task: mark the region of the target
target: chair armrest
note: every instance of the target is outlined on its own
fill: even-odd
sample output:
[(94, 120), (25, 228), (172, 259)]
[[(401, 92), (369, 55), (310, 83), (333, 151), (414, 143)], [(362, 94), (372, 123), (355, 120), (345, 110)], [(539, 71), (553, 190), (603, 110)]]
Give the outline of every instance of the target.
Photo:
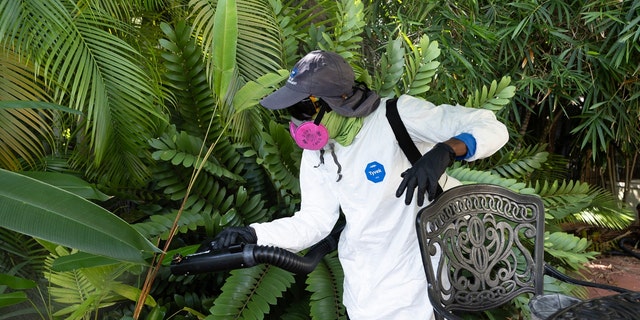
[(561, 272), (549, 264), (545, 263), (544, 266), (545, 275), (547, 275), (562, 281), (573, 284), (603, 289), (617, 292), (622, 293), (631, 292), (633, 291), (627, 289), (611, 285), (603, 284), (596, 283), (578, 279), (571, 277)]

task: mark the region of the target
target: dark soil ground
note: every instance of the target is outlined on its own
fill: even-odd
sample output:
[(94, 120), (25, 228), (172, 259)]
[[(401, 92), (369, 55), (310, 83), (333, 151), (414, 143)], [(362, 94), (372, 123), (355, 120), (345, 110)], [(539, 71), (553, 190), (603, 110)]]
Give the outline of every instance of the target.
[[(612, 230), (594, 229), (590, 230), (591, 240), (598, 247), (604, 248), (608, 247), (608, 250), (597, 250), (602, 253), (590, 262), (585, 264), (585, 270), (580, 273), (589, 281), (612, 285), (640, 292), (640, 257), (640, 224), (636, 223), (623, 230)], [(617, 294), (613, 291), (595, 288), (588, 288), (588, 297), (593, 298), (608, 295)], [(622, 238), (626, 239), (624, 244), (619, 243)], [(582, 278), (578, 276), (575, 278)]]
[[(636, 291), (640, 291), (640, 259), (632, 256), (614, 255), (609, 255), (605, 254), (586, 264), (588, 272), (585, 274), (590, 281), (613, 285)], [(615, 294), (615, 292), (594, 288), (589, 288), (589, 297), (597, 297), (607, 295)]]

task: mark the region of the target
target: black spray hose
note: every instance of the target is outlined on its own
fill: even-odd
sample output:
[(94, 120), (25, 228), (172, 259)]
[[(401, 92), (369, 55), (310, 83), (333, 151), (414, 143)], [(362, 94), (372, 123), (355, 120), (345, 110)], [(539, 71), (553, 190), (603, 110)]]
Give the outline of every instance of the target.
[(307, 274), (314, 270), (321, 259), (328, 253), (336, 250), (340, 233), (344, 225), (340, 225), (328, 236), (312, 247), (304, 257), (279, 247), (255, 245), (256, 244), (243, 244), (231, 247), (218, 251), (213, 252), (209, 251), (199, 252), (185, 256), (177, 255), (172, 260), (170, 267), (172, 273), (178, 275), (197, 274), (211, 272), (216, 272), (249, 267), (264, 263), (279, 267), (285, 270), (298, 274)]
[(337, 247), (338, 240), (330, 236), (321, 241), (311, 248), (307, 254), (303, 257), (281, 248), (260, 246), (255, 246), (253, 250), (253, 257), (256, 263), (265, 263), (276, 266), (288, 271), (298, 274), (307, 274), (313, 271), (322, 258), (328, 253), (334, 251)]
[[(626, 255), (632, 256), (638, 259), (640, 259), (640, 254), (629, 247), (633, 247), (635, 245), (631, 245), (631, 241), (636, 241), (635, 246), (639, 245), (638, 244), (638, 240), (634, 238), (630, 237), (625, 237), (621, 239), (620, 238), (619, 244), (618, 242), (620, 248), (624, 251)], [(626, 245), (629, 243), (629, 246)]]
[(628, 289), (606, 284), (602, 284), (583, 280), (577, 279), (569, 276), (561, 272), (554, 267), (546, 263), (544, 265), (544, 273), (549, 276), (572, 284), (609, 290), (621, 293), (632, 292), (634, 291)]

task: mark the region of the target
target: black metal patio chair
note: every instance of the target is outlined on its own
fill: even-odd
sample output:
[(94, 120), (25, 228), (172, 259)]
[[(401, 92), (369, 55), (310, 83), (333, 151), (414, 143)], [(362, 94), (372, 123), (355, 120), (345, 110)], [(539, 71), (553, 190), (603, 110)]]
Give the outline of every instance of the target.
[(443, 193), (431, 204), (420, 211), (417, 218), (417, 230), (428, 284), (428, 294), (438, 319), (462, 319), (460, 315), (485, 311), (504, 305), (522, 293), (532, 293), (529, 305), (537, 318), (545, 318), (557, 311), (581, 300), (568, 296), (543, 294), (543, 278), (545, 274), (570, 283), (601, 288), (621, 292), (631, 291), (618, 287), (598, 284), (569, 277), (544, 262), (544, 207), (540, 196), (520, 194), (499, 186), (484, 184), (474, 184), (455, 187)]

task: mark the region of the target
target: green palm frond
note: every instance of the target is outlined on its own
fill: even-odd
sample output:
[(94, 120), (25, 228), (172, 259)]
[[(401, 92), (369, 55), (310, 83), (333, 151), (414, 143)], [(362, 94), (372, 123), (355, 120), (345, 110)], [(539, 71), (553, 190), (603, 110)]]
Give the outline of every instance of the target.
[(342, 285), (344, 276), (336, 251), (326, 255), (313, 272), (309, 274), (306, 281), (307, 285), (307, 291), (312, 293), (310, 300), (311, 312), (311, 316), (315, 319), (321, 320), (346, 319), (346, 313), (345, 308), (342, 304)]
[(22, 108), (14, 107), (21, 101), (50, 101), (48, 97), (41, 79), (33, 77), (34, 70), (31, 64), (26, 65), (15, 52), (0, 47), (0, 68), (2, 75), (0, 79), (0, 102), (14, 102), (13, 108), (5, 108), (0, 103), (0, 167), (14, 171), (22, 169), (24, 165), (20, 160), (24, 161), (29, 167), (34, 167), (40, 158), (45, 155), (45, 142), (50, 146), (55, 146), (52, 123), (54, 118), (53, 112), (45, 110), (39, 111), (26, 105)]
[(15, 275), (17, 275), (29, 278), (33, 278), (42, 272), (42, 264), (49, 253), (34, 239), (26, 235), (2, 228), (0, 228), (0, 272), (5, 272), (11, 269), (16, 269)]
[[(53, 139), (53, 130), (50, 125), (52, 117), (52, 113), (47, 111), (41, 112), (35, 109), (3, 109), (0, 104), (0, 168), (4, 168), (12, 171), (16, 171), (30, 167), (35, 167), (40, 159), (44, 157), (45, 145), (43, 142), (48, 141), (50, 146)], [(25, 161), (27, 165), (22, 164), (20, 160)]]
[(248, 1), (238, 1), (238, 28), (237, 51), (237, 64), (240, 78), (254, 80), (267, 73), (275, 71), (283, 67), (288, 66), (286, 56), (281, 60), (286, 47), (294, 43), (297, 33), (302, 32), (293, 25), (286, 26), (283, 20), (277, 21), (273, 19), (284, 19), (285, 16), (274, 14), (269, 6), (265, 6), (261, 0), (252, 0)]
[(580, 222), (585, 223), (591, 226), (597, 226), (609, 229), (614, 229), (621, 230), (628, 227), (634, 220), (634, 212), (628, 207), (622, 206), (616, 196), (612, 194), (608, 191), (602, 188), (594, 186), (590, 186), (589, 194), (593, 196), (592, 201), (590, 206), (579, 212), (565, 218), (563, 221), (570, 222)]
[[(274, 20), (275, 16), (271, 10), (270, 6), (265, 6), (262, 0), (246, 0), (242, 1), (226, 2), (229, 6), (235, 2), (236, 7), (234, 12), (237, 16), (238, 32), (235, 37), (231, 36), (225, 42), (237, 41), (237, 49), (229, 52), (237, 55), (237, 62), (240, 76), (249, 80), (253, 80), (264, 74), (280, 69), (283, 65), (281, 58), (283, 37), (278, 22)], [(194, 17), (193, 23), (195, 34), (200, 37), (205, 56), (213, 55), (215, 32), (224, 33), (226, 29), (215, 26), (215, 14), (218, 8), (209, 0), (191, 0), (189, 3), (192, 9), (191, 13)], [(212, 71), (214, 67), (212, 61), (207, 61), (207, 69)], [(235, 8), (227, 8), (232, 11)], [(230, 45), (228, 43), (222, 45)]]
[(205, 319), (214, 320), (237, 319), (262, 319), (269, 311), (271, 305), (275, 305), (284, 292), (294, 283), (294, 279), (293, 274), (282, 269), (266, 265), (260, 265), (249, 268), (233, 270), (228, 278), (222, 288), (222, 292), (215, 300), (214, 305), (210, 310), (211, 314)]
[[(107, 184), (140, 183), (149, 175), (140, 156), (147, 137), (154, 131), (161, 116), (153, 102), (157, 94), (152, 81), (139, 63), (144, 60), (138, 52), (115, 34), (136, 32), (116, 20), (88, 6), (80, 9), (71, 0), (58, 0), (45, 3), (34, 1), (21, 2), (19, 18), (14, 23), (22, 28), (10, 29), (6, 39), (22, 50), (22, 55), (31, 59), (44, 79), (49, 91), (54, 92), (53, 101), (83, 111), (87, 125), (76, 133), (88, 141), (87, 148), (79, 151), (82, 155), (76, 156), (74, 164), (78, 167), (85, 167), (89, 175), (103, 179)], [(118, 166), (106, 165), (114, 161)], [(19, 29), (32, 31), (20, 33)], [(87, 165), (94, 160), (95, 166)]]
[[(52, 300), (58, 304), (55, 308), (54, 316), (63, 316), (67, 319), (82, 319), (89, 315), (96, 314), (98, 310), (112, 305), (124, 299), (135, 299), (139, 290), (121, 283), (116, 279), (123, 274), (127, 267), (126, 265), (115, 265), (78, 269), (71, 271), (55, 271), (52, 266), (56, 258), (68, 255), (72, 253), (59, 245), (44, 262), (45, 271), (44, 275), (49, 283), (48, 291)], [(151, 306), (156, 304), (149, 299)]]

